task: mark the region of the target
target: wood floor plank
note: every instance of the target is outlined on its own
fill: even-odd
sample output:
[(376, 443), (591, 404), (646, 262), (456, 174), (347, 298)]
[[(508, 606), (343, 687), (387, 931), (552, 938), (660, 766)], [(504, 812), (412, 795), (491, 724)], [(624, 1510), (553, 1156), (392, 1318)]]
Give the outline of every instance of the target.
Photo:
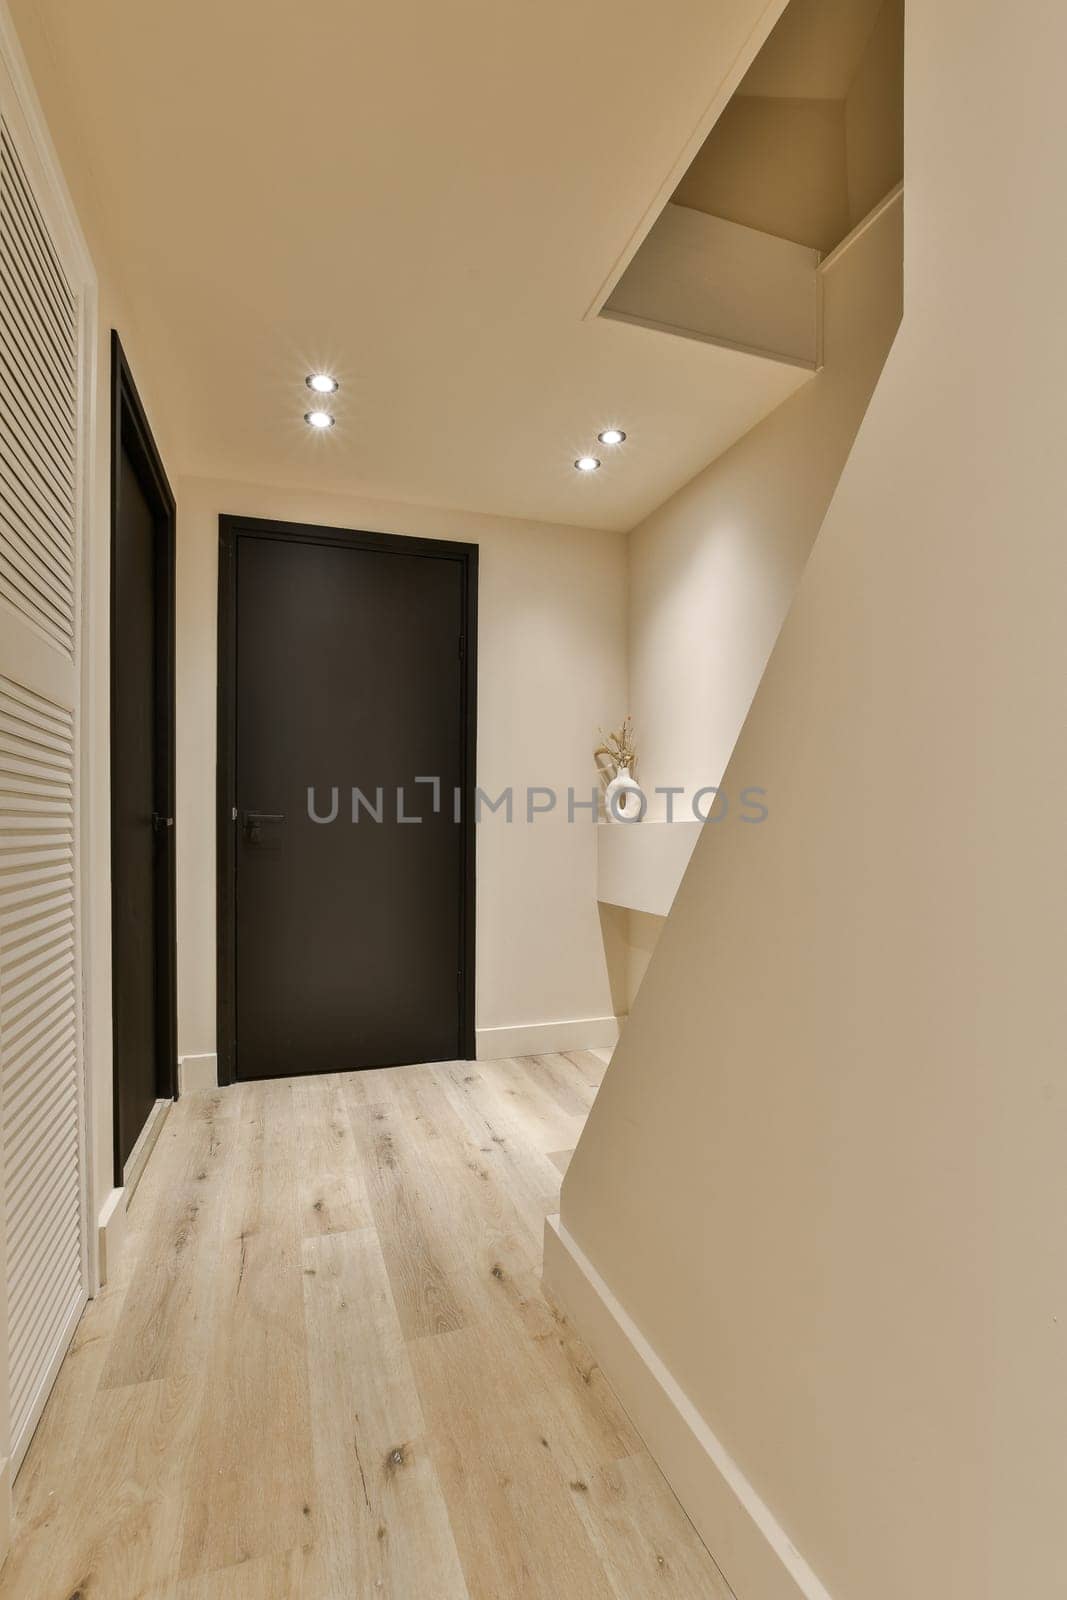
[(427, 1183), (413, 1150), (413, 1140), (396, 1105), (383, 1100), (377, 1104), (352, 1107), (352, 1122), (371, 1205), (401, 1324), (408, 1337), (454, 1330), (464, 1325), (464, 1316), (449, 1278), (452, 1245), (447, 1198)]
[(508, 1060), (480, 1063), (482, 1076), (495, 1091), (498, 1097), (523, 1119), (527, 1140), (542, 1152), (575, 1146), (586, 1117), (562, 1110), (551, 1092), (521, 1060)]
[(423, 1414), (380, 1246), (372, 1229), (307, 1239), (302, 1247), (316, 1483), (309, 1509), (310, 1526), (322, 1553), (323, 1576), (330, 1594), (434, 1595), (440, 1600), (468, 1600), (446, 1507), (426, 1442)]
[(412, 1354), (434, 1453), (472, 1600), (497, 1600), (509, 1595), (545, 1600), (564, 1594), (579, 1594), (609, 1600), (611, 1589), (570, 1502), (570, 1492), (552, 1464), (538, 1428), (523, 1424), (523, 1411), (516, 1406), (521, 1394), (521, 1378), (491, 1358), (492, 1340), (484, 1328), (469, 1327), (456, 1333), (419, 1341)]
[(466, 1304), (473, 1279), (487, 1281), (495, 1263), (521, 1251), (523, 1261), (541, 1244), (544, 1216), (523, 1217), (504, 1177), (493, 1165), (497, 1150), (491, 1141), (486, 1149), (479, 1132), (471, 1128), (439, 1085), (417, 1086), (412, 1082), (402, 1090), (400, 1103), (417, 1148), (417, 1157), (424, 1175), (433, 1172), (438, 1193), (447, 1198), (450, 1239), (450, 1274)]
[(110, 1286), (88, 1306), (73, 1339), (18, 1480), (16, 1541), (0, 1585), (0, 1594), (8, 1584), (12, 1594), (40, 1595), (47, 1568), (58, 1540), (57, 1530), (77, 1480), (70, 1472), (70, 1463), (82, 1458), (83, 1440), (125, 1297), (125, 1287)]
[(181, 1582), (167, 1590), (152, 1595), (149, 1600), (334, 1600), (320, 1584), (312, 1552), (302, 1547), (296, 1550), (259, 1558)]
[(298, 1142), (300, 1205), (303, 1233), (308, 1234), (343, 1232), (371, 1225), (373, 1221), (349, 1111), (349, 1100), (336, 1077), (325, 1079), (310, 1078), (294, 1084), (292, 1090), (295, 1134)]
[(542, 1237), (544, 1218), (558, 1209), (560, 1174), (548, 1155), (531, 1140), (529, 1127), (515, 1103), (499, 1095), (494, 1086), (477, 1070), (447, 1073), (443, 1090), (467, 1127), (480, 1157), (509, 1195), (538, 1244)]
[[(120, 1387), (201, 1369), (204, 1358), (203, 1344), (210, 1328), (208, 1309), (219, 1231), (229, 1192), (239, 1125), (224, 1094), (194, 1098), (181, 1119), (186, 1138), (177, 1141), (164, 1130), (162, 1152), (169, 1170), (153, 1214), (151, 1248), (141, 1247), (102, 1381), (103, 1387)], [(155, 1183), (155, 1150), (141, 1184)], [(138, 1225), (143, 1214), (140, 1192), (133, 1203)]]
[(195, 1378), (184, 1374), (118, 1389), (99, 1389), (82, 1440), (77, 1484), (65, 1500), (39, 1588), (25, 1591), (43, 1597), (102, 1594), (118, 1600), (130, 1600), (177, 1570), (180, 1552), (183, 1487), (188, 1464), (197, 1386)]
[(533, 1081), (551, 1096), (562, 1111), (577, 1118), (583, 1126), (597, 1093), (568, 1056), (557, 1054), (543, 1054), (522, 1059), (519, 1064)]
[(298, 1173), (291, 1095), (287, 1084), (239, 1084), (242, 1108), (222, 1236), (211, 1276), (214, 1298), (196, 1445), (197, 1471), (189, 1486), (179, 1574), (189, 1577), (299, 1547), (309, 1539), (305, 1511), (313, 1484)]
[(173, 1109), (133, 1201), (127, 1253), (107, 1292), (88, 1308), (15, 1487), (15, 1546), (0, 1575), (0, 1600), (432, 1600), (639, 1600), (660, 1593), (678, 1600), (729, 1600), (729, 1592), (582, 1342), (540, 1290), (543, 1217), (557, 1206), (560, 1175), (602, 1070), (601, 1051), (571, 1055), (495, 1063), (450, 1062), (267, 1083), (184, 1097)]
[(517, 1419), (524, 1418), (529, 1429), (553, 1439), (568, 1438), (578, 1460), (597, 1465), (640, 1451), (643, 1446), (594, 1359), (563, 1316), (546, 1302), (540, 1288), (539, 1269), (527, 1260), (506, 1263), (471, 1290), (472, 1319), (476, 1305), (487, 1343), (486, 1365), (493, 1370), (507, 1370), (518, 1389), (509, 1398), (510, 1413)]
[(587, 1473), (574, 1505), (618, 1600), (646, 1600), (651, 1593), (673, 1596), (705, 1596), (707, 1600), (735, 1600), (731, 1589), (694, 1534), (694, 1530), (655, 1465), (644, 1453)]
[(566, 1059), (572, 1063), (584, 1078), (591, 1088), (597, 1090), (601, 1086), (607, 1067), (601, 1056), (591, 1051), (566, 1052)]
[[(465, 1369), (466, 1411), (495, 1403), (495, 1414), (523, 1427), (533, 1437), (565, 1427), (575, 1433), (588, 1461), (609, 1462), (640, 1447), (637, 1437), (591, 1357), (560, 1315), (546, 1303), (540, 1286), (541, 1217), (536, 1240), (523, 1227), (505, 1185), (490, 1166), (473, 1172), (466, 1130), (459, 1117), (439, 1113), (436, 1122), (438, 1137), (431, 1148), (444, 1174), (450, 1160), (454, 1174), (447, 1188), (461, 1202), (454, 1207), (454, 1224), (464, 1263), (459, 1286), (469, 1325), (475, 1325), (470, 1341), (456, 1341), (457, 1348), (471, 1352)], [(421, 1340), (410, 1351), (418, 1373), (423, 1359), (434, 1360)], [(449, 1383), (456, 1393), (465, 1373), (462, 1365), (454, 1365)]]

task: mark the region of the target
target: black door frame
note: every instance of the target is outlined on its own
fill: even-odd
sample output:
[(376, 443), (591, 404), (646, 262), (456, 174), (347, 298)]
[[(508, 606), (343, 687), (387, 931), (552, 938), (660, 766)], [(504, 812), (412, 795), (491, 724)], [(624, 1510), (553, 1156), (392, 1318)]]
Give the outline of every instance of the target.
[(459, 913), (461, 961), (459, 1028), (461, 1056), (475, 1058), (475, 926), (476, 844), (477, 636), (478, 544), (474, 544), (258, 518), (219, 515), (217, 841), (217, 1039), (219, 1084), (233, 1084), (236, 1080), (236, 753), (236, 546), (239, 535), (337, 546), (459, 562), (463, 573), (463, 606), (461, 646), (463, 665), (461, 714), (464, 738), (464, 771), (462, 805), (463, 889)]
[[(113, 863), (119, 847), (114, 799), (117, 777), (114, 742), (114, 707), (119, 687), (116, 666), (116, 550), (123, 452), (129, 457), (153, 513), (157, 543), (156, 586), (156, 713), (159, 798), (168, 819), (175, 817), (175, 585), (176, 503), (117, 331), (111, 331), (111, 497), (110, 678), (111, 734), (111, 854)], [(167, 826), (157, 847), (156, 916), (157, 1098), (177, 1099), (176, 855), (175, 826)], [(117, 1186), (123, 1183), (119, 1137), (118, 1060), (113, 1055), (114, 1145)], [(112, 979), (112, 1021), (117, 1025), (116, 988)]]

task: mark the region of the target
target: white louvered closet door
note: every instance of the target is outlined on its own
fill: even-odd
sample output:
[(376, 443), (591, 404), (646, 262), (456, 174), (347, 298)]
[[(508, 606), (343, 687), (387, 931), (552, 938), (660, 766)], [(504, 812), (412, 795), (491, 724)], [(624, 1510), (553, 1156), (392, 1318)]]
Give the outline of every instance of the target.
[(79, 920), (80, 548), (83, 511), (84, 261), (65, 243), (66, 214), (15, 86), (7, 40), (0, 39), (0, 353), (0, 1175), (8, 1454), (18, 1467), (83, 1306), (88, 1291), (82, 1010)]

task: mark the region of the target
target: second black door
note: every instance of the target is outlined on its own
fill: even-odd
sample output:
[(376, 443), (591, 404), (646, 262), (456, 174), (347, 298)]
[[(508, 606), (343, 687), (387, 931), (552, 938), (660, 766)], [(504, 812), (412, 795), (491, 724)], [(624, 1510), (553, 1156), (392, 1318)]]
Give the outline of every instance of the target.
[(220, 869), (220, 1048), (223, 1076), (250, 1079), (461, 1057), (471, 1052), (470, 974), (472, 853), (469, 807), (473, 757), (473, 671), (470, 651), (476, 553), (472, 547), (224, 520), (221, 537)]
[(117, 335), (112, 340), (111, 802), (112, 810), (112, 952), (115, 1154), (115, 1183), (124, 1184), (126, 1166), (156, 1101), (175, 1094), (174, 769), (174, 685), (173, 680), (175, 503)]

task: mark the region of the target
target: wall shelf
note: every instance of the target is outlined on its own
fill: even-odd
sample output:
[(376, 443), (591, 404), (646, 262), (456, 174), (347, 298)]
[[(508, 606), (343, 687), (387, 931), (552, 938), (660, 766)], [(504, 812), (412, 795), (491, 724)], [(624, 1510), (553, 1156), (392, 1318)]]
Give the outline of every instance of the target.
[(605, 903), (663, 916), (668, 914), (703, 825), (698, 821), (666, 822), (645, 821), (638, 823), (605, 823), (598, 826), (598, 900)]

